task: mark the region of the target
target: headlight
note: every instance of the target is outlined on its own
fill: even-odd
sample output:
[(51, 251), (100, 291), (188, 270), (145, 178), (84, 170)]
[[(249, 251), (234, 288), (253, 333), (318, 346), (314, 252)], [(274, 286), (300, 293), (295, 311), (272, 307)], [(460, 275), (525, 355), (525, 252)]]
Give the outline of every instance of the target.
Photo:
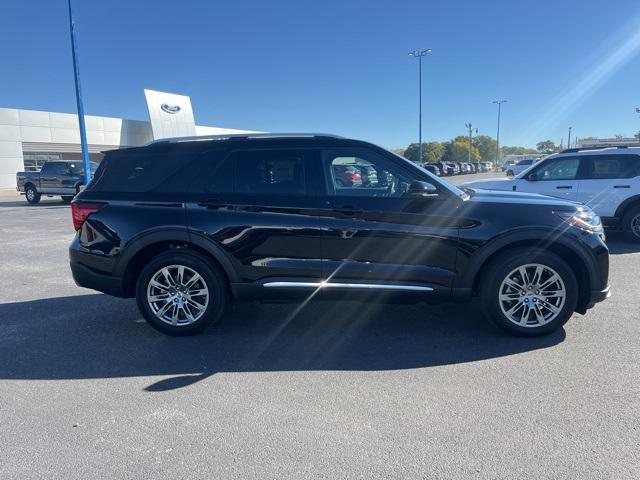
[(564, 222), (577, 227), (583, 230), (594, 233), (599, 233), (603, 232), (603, 228), (601, 220), (599, 216), (589, 209), (582, 208), (574, 212), (567, 212), (559, 211), (555, 213), (561, 217)]

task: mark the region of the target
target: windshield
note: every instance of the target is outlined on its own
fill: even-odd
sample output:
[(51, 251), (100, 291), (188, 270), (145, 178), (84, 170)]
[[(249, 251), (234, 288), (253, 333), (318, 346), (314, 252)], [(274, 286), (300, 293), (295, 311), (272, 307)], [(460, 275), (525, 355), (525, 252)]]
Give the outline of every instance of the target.
[(440, 185), (458, 197), (464, 199), (468, 199), (469, 195), (458, 187), (451, 183), (439, 177), (431, 172), (420, 165), (411, 161), (400, 155), (392, 151), (387, 150), (396, 157), (400, 159), (410, 165), (411, 167), (419, 169), (422, 172), (429, 176), (433, 183), (437, 185)]

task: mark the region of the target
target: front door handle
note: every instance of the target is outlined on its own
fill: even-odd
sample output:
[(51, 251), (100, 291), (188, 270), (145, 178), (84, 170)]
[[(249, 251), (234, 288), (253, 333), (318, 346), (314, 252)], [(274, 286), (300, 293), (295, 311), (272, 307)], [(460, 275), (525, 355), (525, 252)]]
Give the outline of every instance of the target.
[(556, 189), (572, 189), (573, 187), (569, 185), (565, 185), (561, 186), (557, 186)]
[(623, 188), (627, 189), (632, 187), (629, 185), (615, 185), (614, 188)]

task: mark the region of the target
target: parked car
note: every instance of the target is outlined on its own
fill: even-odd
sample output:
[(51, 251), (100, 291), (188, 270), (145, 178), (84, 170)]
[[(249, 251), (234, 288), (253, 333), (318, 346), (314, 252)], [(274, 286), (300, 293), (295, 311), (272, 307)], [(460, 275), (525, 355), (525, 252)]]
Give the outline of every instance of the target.
[[(135, 298), (144, 318), (159, 331), (176, 336), (197, 333), (220, 318), (226, 306), (237, 298), (301, 302), (310, 298), (337, 299), (359, 295), (366, 300), (425, 301), (449, 300), (467, 301), (476, 295), (487, 317), (509, 333), (528, 336), (545, 334), (560, 328), (576, 311), (582, 313), (608, 296), (608, 252), (598, 217), (587, 207), (556, 198), (516, 192), (463, 191), (407, 160), (370, 143), (325, 135), (255, 135), (163, 140), (145, 146), (107, 152), (91, 183), (72, 201), (72, 219), (77, 233), (69, 248), (71, 271), (78, 285), (118, 296)], [(340, 185), (334, 167), (348, 161), (370, 166), (377, 171), (378, 185), (368, 186), (362, 182)]]
[(458, 175), (460, 172), (459, 166), (454, 162), (447, 162), (446, 164), (450, 173), (450, 175)]
[[(64, 202), (70, 202), (84, 184), (84, 170), (82, 162), (68, 161), (50, 161), (44, 163), (40, 172), (17, 172), (16, 177), (17, 191), (24, 195), (28, 203), (36, 204), (40, 201), (42, 194), (49, 197), (60, 196)], [(91, 168), (94, 172), (98, 165), (92, 162)]]
[(543, 194), (588, 205), (603, 219), (603, 223), (609, 228), (624, 230), (632, 241), (640, 242), (640, 147), (608, 147), (597, 149), (572, 149), (550, 156), (511, 179), (482, 180), (464, 183), (466, 187), (506, 191), (514, 191)]
[(509, 162), (504, 162), (501, 166), (501, 171), (508, 171), (511, 167), (516, 165), (516, 162), (512, 161), (507, 161)]
[(533, 165), (539, 161), (539, 159), (535, 159), (531, 158), (532, 159), (526, 159), (522, 160), (511, 166), (507, 169), (506, 174), (509, 178), (510, 177), (518, 175), (529, 168)]
[(425, 165), (424, 163), (424, 168), (435, 175), (440, 176), (441, 176), (441, 173), (439, 169), (436, 165), (430, 163), (426, 163)]
[(448, 174), (448, 169), (445, 163), (443, 162), (434, 162), (433, 164), (438, 167), (439, 171), (441, 172), (440, 175), (441, 176), (447, 176)]
[(362, 185), (363, 183), (362, 175), (360, 171), (356, 166), (352, 165), (346, 165), (338, 164), (332, 166), (336, 183), (338, 185), (342, 187), (352, 186), (357, 185)]

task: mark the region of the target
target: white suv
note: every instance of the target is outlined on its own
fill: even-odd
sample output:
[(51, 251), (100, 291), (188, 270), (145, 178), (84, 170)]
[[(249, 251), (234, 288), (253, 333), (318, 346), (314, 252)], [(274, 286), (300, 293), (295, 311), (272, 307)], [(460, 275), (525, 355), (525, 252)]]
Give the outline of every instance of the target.
[(531, 167), (534, 164), (539, 161), (539, 159), (535, 159), (525, 159), (520, 161), (513, 165), (508, 166), (506, 169), (506, 174), (508, 177), (512, 177), (515, 175), (517, 175)]
[(640, 243), (640, 147), (604, 147), (596, 149), (570, 149), (550, 156), (528, 168), (514, 178), (475, 181), (462, 184), (466, 187), (493, 190), (504, 190), (537, 193), (575, 201), (588, 205), (601, 217), (606, 227), (619, 228), (629, 233), (629, 237), (635, 241)]

